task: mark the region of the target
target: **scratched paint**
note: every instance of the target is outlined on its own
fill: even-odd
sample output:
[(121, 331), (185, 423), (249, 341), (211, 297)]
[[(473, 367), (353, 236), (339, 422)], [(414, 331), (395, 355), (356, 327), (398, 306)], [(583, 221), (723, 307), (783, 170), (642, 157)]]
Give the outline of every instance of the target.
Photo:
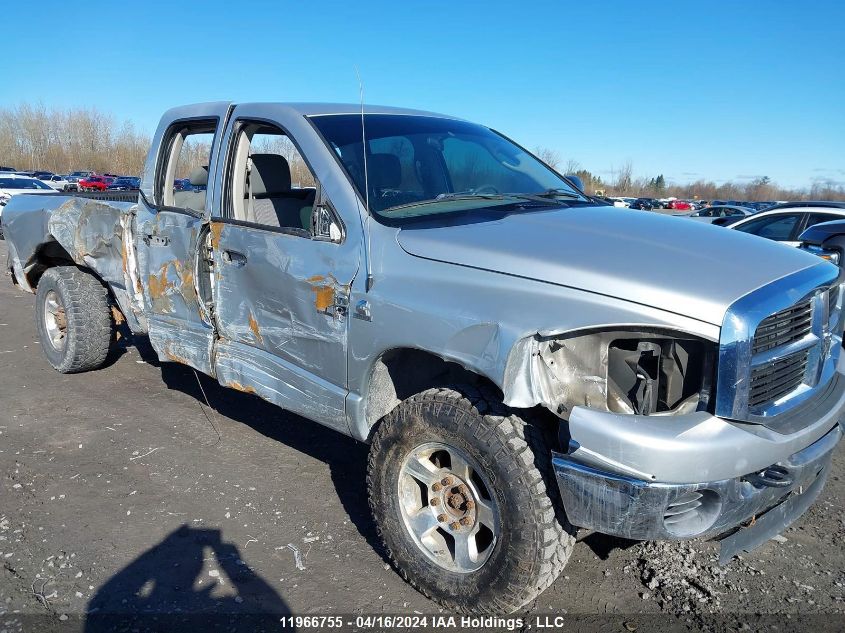
[(248, 316), (248, 320), (249, 328), (256, 340), (259, 344), (263, 343), (263, 338), (261, 334), (259, 325), (251, 311), (249, 311)]

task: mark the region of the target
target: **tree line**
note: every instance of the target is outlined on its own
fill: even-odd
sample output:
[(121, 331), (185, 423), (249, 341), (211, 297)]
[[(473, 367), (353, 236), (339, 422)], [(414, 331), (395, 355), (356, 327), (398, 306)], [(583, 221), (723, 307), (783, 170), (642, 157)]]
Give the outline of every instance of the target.
[[(141, 174), (151, 139), (149, 135), (136, 129), (131, 121), (118, 119), (113, 115), (94, 108), (48, 108), (43, 104), (23, 104), (13, 107), (0, 109), (0, 165), (11, 166), (20, 170), (41, 169), (59, 173), (82, 170), (131, 175)], [(621, 195), (643, 197), (667, 197), (734, 200), (793, 200), (808, 199), (845, 200), (845, 185), (831, 181), (819, 181), (804, 189), (782, 188), (765, 176), (746, 182), (726, 182), (718, 184), (703, 178), (687, 184), (668, 183), (662, 173), (652, 177), (635, 177), (630, 162), (615, 170), (607, 179), (585, 168), (575, 160), (564, 160), (558, 151), (538, 146), (534, 153), (545, 162), (562, 173), (579, 175), (588, 193), (602, 192), (606, 195)], [(267, 150), (280, 152), (289, 159), (294, 182), (310, 184), (310, 174), (307, 167), (287, 139), (280, 139), (278, 148), (267, 142)], [(199, 143), (191, 150), (184, 148), (193, 155), (179, 165), (179, 177), (187, 176), (192, 168), (202, 163), (209, 148)]]
[(60, 173), (82, 170), (133, 175), (141, 173), (150, 142), (150, 136), (136, 130), (131, 120), (119, 121), (112, 115), (95, 108), (49, 109), (42, 104), (23, 104), (12, 108), (0, 108), (0, 164), (22, 170), (40, 169)]
[(720, 184), (710, 180), (701, 179), (685, 184), (669, 184), (662, 173), (652, 177), (635, 177), (630, 162), (612, 171), (611, 176), (606, 179), (590, 171), (574, 160), (564, 160), (558, 151), (538, 146), (533, 153), (562, 174), (575, 174), (583, 181), (586, 193), (603, 195), (660, 198), (674, 197), (684, 199), (753, 201), (798, 200), (828, 200), (845, 201), (845, 187), (842, 183), (828, 180), (816, 181), (809, 188), (792, 189), (779, 186), (766, 176), (760, 176), (747, 182), (736, 182), (728, 181)]

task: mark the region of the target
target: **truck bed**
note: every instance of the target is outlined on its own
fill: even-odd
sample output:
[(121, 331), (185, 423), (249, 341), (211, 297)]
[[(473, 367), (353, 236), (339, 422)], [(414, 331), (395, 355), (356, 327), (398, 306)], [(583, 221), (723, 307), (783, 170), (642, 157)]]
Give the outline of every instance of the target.
[(135, 302), (137, 273), (132, 234), (132, 221), (138, 198), (138, 191), (127, 192), (65, 193), (34, 195), (23, 194), (13, 197), (5, 207), (2, 218), (4, 235), (9, 247), (8, 268), (12, 271), (14, 281), (24, 289), (33, 292), (35, 283), (43, 270), (58, 261), (62, 261), (91, 269), (110, 285), (116, 301), (129, 317), (138, 311), (131, 308)]

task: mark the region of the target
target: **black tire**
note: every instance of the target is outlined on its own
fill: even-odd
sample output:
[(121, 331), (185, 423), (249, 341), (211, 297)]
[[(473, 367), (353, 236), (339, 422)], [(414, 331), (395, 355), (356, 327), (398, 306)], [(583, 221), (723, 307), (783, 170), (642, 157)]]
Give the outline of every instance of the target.
[[(431, 389), (407, 399), (384, 419), (374, 435), (369, 453), (368, 476), (369, 502), (379, 534), (390, 558), (405, 580), (421, 592), (444, 607), (461, 612), (488, 613), (511, 613), (526, 604), (551, 585), (564, 567), (572, 551), (575, 531), (566, 519), (551, 469), (550, 447), (541, 429), (527, 422), (492, 397), (486, 397), (471, 387)], [(443, 443), (454, 447), (473, 459), (490, 482), (498, 505), (499, 535), (487, 560), (479, 569), (469, 572), (453, 572), (432, 561), (416, 543), (402, 517), (399, 495), (401, 464), (415, 448), (432, 442)]]
[[(114, 325), (109, 303), (108, 291), (98, 279), (90, 273), (73, 266), (62, 266), (48, 269), (39, 280), (36, 296), (36, 320), (41, 347), (50, 364), (61, 373), (74, 373), (98, 369), (105, 363), (113, 339)], [(48, 298), (59, 302), (63, 310), (65, 326), (62, 344), (56, 345), (49, 333), (47, 324)]]

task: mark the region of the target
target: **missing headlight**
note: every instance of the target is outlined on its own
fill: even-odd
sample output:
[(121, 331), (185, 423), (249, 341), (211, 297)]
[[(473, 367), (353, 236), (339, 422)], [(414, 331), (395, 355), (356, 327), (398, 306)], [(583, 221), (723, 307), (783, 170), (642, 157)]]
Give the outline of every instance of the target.
[(618, 339), (611, 342), (608, 348), (608, 409), (615, 412), (648, 415), (653, 413), (668, 412), (686, 404), (683, 408), (695, 410), (700, 403), (705, 367), (706, 346), (703, 341), (671, 339)]
[(566, 338), (558, 337), (539, 341), (533, 375), (535, 386), (541, 388), (544, 404), (563, 417), (576, 405), (618, 413), (647, 415), (685, 413), (709, 408), (716, 354), (716, 344), (696, 338), (652, 332), (614, 331), (583, 334)]

